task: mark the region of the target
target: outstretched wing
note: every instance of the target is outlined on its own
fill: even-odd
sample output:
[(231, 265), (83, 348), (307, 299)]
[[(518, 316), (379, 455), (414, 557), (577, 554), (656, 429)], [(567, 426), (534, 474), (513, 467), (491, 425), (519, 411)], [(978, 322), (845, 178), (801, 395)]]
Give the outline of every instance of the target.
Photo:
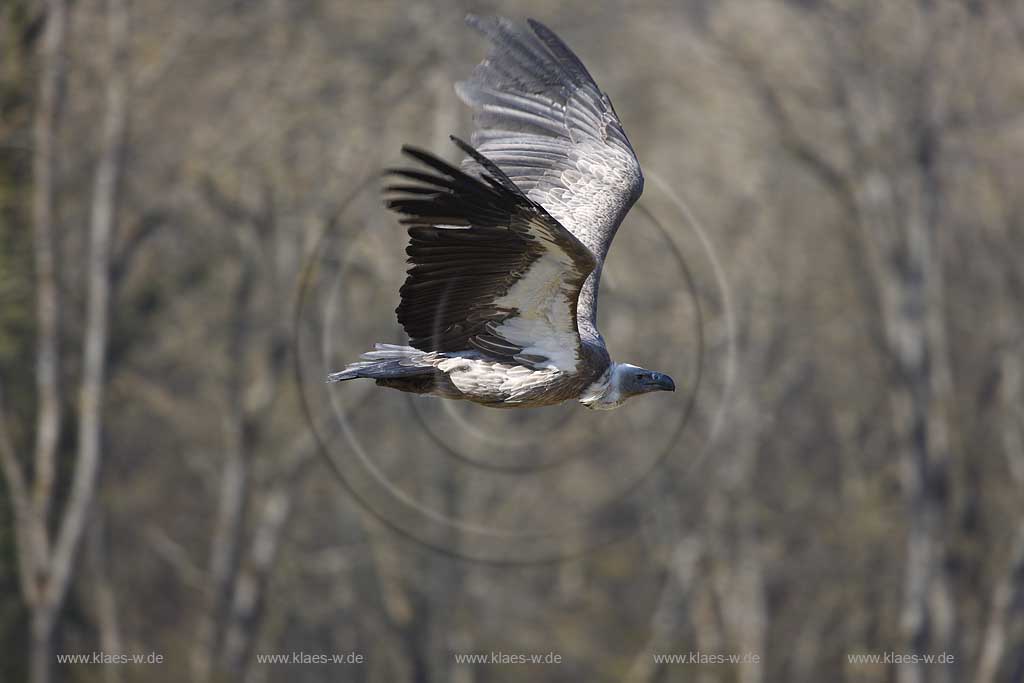
[[(505, 172), (512, 181), (578, 238), (596, 256), (598, 266), (584, 287), (579, 304), (581, 331), (586, 337), (600, 339), (596, 326), (597, 293), (601, 267), (619, 225), (644, 188), (640, 165), (607, 95), (600, 90), (580, 60), (551, 30), (531, 19), (524, 25), (501, 18), (481, 18), (469, 15), (466, 22), (484, 34), (492, 43), (488, 57), (476, 67), (470, 79), (456, 85), (458, 96), (474, 109), (475, 130), (470, 142)], [(476, 166), (471, 156), (463, 164), (468, 171)]]
[(425, 152), (406, 147), (402, 150), (431, 170), (391, 170), (391, 174), (415, 182), (388, 187), (388, 207), (403, 215), (411, 240), (407, 250), (410, 266), (396, 314), (414, 347), (426, 351), (462, 351), (474, 349), (495, 360), (574, 373), (583, 355), (576, 321), (578, 292), (597, 263), (589, 250), (542, 207), (522, 193), (502, 171), (462, 140), (451, 138), (479, 164), (480, 177), (474, 177)]

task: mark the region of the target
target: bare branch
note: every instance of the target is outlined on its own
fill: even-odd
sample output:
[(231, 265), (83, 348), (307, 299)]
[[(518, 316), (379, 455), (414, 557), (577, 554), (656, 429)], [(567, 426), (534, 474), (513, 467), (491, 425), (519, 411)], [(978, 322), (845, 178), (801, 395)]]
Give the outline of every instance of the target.
[(223, 657), (226, 671), (243, 673), (249, 660), (265, 600), (264, 595), (266, 586), (277, 557), (282, 535), (293, 507), (293, 490), (291, 486), (283, 485), (275, 488), (264, 499), (260, 517), (255, 529), (248, 561), (238, 577), (234, 590), (225, 640), (225, 653)]
[[(109, 553), (107, 544), (105, 518), (102, 508), (98, 508), (93, 515), (89, 530), (89, 542), (87, 546), (87, 562), (91, 576), (89, 601), (93, 609), (100, 636), (100, 644), (105, 653), (120, 653), (124, 651), (119, 620), (115, 586), (110, 577), (110, 570), (107, 560)], [(122, 667), (116, 666), (105, 666), (104, 673), (106, 683), (119, 683), (123, 680)]]
[(250, 497), (251, 459), (251, 422), (244, 400), (247, 349), (251, 341), (248, 326), (255, 274), (251, 260), (243, 258), (239, 280), (235, 289), (227, 347), (228, 374), (225, 392), (225, 453), (218, 494), (218, 503), (214, 530), (211, 536), (207, 593), (207, 609), (197, 635), (198, 640), (194, 655), (194, 677), (200, 682), (210, 678), (218, 654), (222, 649), (224, 630), (232, 595), (232, 590), (238, 571), (246, 509)]
[(34, 512), (32, 507), (27, 483), (7, 428), (6, 417), (2, 396), (2, 387), (0, 387), (0, 466), (2, 466), (14, 513), (14, 524), (19, 570), (19, 581), (24, 599), (30, 606), (38, 600), (38, 594), (34, 580), (36, 561), (35, 554), (37, 549), (33, 541)]
[(978, 683), (991, 683), (995, 681), (1005, 653), (1009, 627), (1024, 609), (1024, 523), (1018, 529), (1012, 545), (1012, 556), (1006, 573), (994, 589), (989, 619), (985, 632), (976, 673), (974, 680)]
[(133, 229), (121, 241), (120, 248), (116, 250), (111, 259), (111, 271), (112, 289), (116, 292), (119, 284), (129, 270), (132, 261), (139, 248), (164, 225), (168, 217), (166, 212), (161, 210), (152, 210), (144, 212)]
[[(56, 454), (60, 429), (62, 407), (59, 386), (59, 293), (57, 265), (55, 198), (57, 129), (60, 115), (65, 66), (65, 39), (68, 9), (65, 0), (50, 0), (47, 6), (46, 26), (42, 44), (42, 69), (39, 99), (34, 130), (33, 181), (34, 185), (33, 206), (34, 245), (37, 306), (36, 351), (36, 378), (38, 399), (33, 500), (40, 518), (47, 521), (53, 495)], [(44, 548), (42, 554), (49, 555), (49, 548)]]
[(109, 324), (111, 243), (119, 198), (118, 189), (122, 169), (127, 120), (127, 81), (124, 64), (128, 26), (127, 12), (122, 0), (108, 0), (107, 11), (111, 66), (107, 84), (106, 106), (101, 153), (95, 181), (90, 227), (90, 246), (88, 276), (88, 288), (78, 442), (78, 454), (71, 492), (54, 551), (49, 601), (56, 606), (62, 603), (68, 587), (77, 549), (85, 530), (94, 498), (101, 457), (100, 442)]
[(161, 528), (154, 525), (147, 526), (145, 535), (153, 549), (176, 570), (178, 576), (185, 585), (197, 590), (202, 590), (205, 584), (205, 573), (192, 559), (185, 548), (171, 537)]
[[(869, 236), (864, 234), (862, 212), (851, 173), (837, 165), (821, 152), (815, 144), (802, 135), (785, 106), (779, 92), (759, 70), (758, 61), (722, 44), (716, 45), (724, 57), (736, 66), (761, 104), (776, 130), (781, 148), (787, 155), (807, 169), (833, 196), (845, 213), (846, 219), (842, 224), (842, 233), (859, 286), (858, 291), (868, 314), (877, 313), (880, 296), (871, 265)], [(860, 156), (850, 118), (845, 88), (837, 76), (831, 85), (834, 106), (846, 122), (846, 142), (853, 159)], [(873, 339), (878, 348), (884, 349), (884, 334), (878, 322), (879, 315), (868, 315)]]

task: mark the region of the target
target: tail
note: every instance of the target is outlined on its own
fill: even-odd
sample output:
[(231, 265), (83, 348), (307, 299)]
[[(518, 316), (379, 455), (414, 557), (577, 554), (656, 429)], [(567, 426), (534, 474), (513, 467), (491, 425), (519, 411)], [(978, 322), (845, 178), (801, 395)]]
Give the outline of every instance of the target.
[(327, 382), (331, 383), (360, 378), (367, 378), (381, 380), (412, 377), (435, 373), (435, 368), (431, 365), (420, 362), (424, 355), (423, 351), (411, 347), (377, 343), (374, 350), (362, 354), (359, 361), (349, 364), (342, 370), (328, 375)]

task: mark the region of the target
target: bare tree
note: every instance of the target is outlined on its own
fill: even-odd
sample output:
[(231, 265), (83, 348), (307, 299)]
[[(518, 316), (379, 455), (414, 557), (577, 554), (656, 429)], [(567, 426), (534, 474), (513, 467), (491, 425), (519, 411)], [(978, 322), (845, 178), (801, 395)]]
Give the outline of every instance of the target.
[(55, 255), (57, 244), (54, 207), (56, 151), (56, 126), (60, 84), (64, 76), (63, 54), (68, 10), (64, 2), (57, 0), (49, 4), (43, 58), (42, 81), (36, 128), (35, 205), (38, 310), (37, 377), (39, 400), (37, 412), (36, 453), (32, 502), (26, 494), (26, 478), (8, 437), (4, 439), (4, 471), (15, 503), (24, 598), (32, 614), (31, 678), (34, 683), (47, 683), (52, 675), (54, 630), (65, 601), (76, 565), (79, 545), (89, 522), (101, 456), (101, 422), (109, 324), (110, 252), (117, 205), (127, 114), (125, 60), (124, 51), (127, 38), (127, 14), (120, 0), (109, 0), (108, 11), (109, 65), (100, 158), (97, 166), (89, 229), (88, 289), (80, 398), (77, 451), (70, 495), (56, 519), (56, 536), (51, 545), (48, 518), (55, 513), (55, 481), (61, 406), (58, 333), (60, 313)]
[[(935, 29), (915, 37), (914, 52), (886, 76), (868, 71), (864, 52), (873, 39), (877, 18), (859, 6), (843, 7), (827, 4), (807, 10), (810, 23), (822, 38), (831, 41), (827, 74), (832, 107), (844, 129), (846, 166), (836, 161), (837, 154), (803, 133), (792, 112), (812, 106), (794, 92), (772, 83), (751, 55), (737, 57), (759, 100), (776, 127), (785, 150), (833, 194), (855, 232), (850, 240), (853, 261), (865, 267), (866, 300), (879, 317), (878, 343), (890, 366), (892, 428), (899, 444), (908, 526), (902, 629), (910, 652), (955, 651), (956, 621), (946, 534), (949, 511), (950, 410), (953, 392), (945, 319), (943, 259), (942, 134), (947, 112), (936, 84), (935, 35), (940, 35), (948, 20), (940, 8), (910, 11), (912, 18)], [(893, 123), (876, 121), (860, 107), (879, 92), (888, 93)], [(920, 666), (902, 666), (899, 671), (903, 683), (920, 683), (924, 674)], [(875, 141), (880, 134), (901, 137), (901, 144), (882, 150)], [(954, 667), (944, 667), (934, 674), (950, 681)], [(901, 126), (898, 130), (877, 131), (883, 125)]]
[[(203, 682), (219, 671), (244, 679), (261, 623), (263, 596), (293, 504), (294, 490), (315, 449), (311, 435), (303, 433), (282, 454), (266, 447), (274, 443), (271, 426), (286, 368), (288, 327), (291, 317), (291, 290), (283, 285), (299, 265), (266, 248), (264, 240), (292, 237), (290, 233), (280, 231), (278, 211), (270, 186), (264, 183), (259, 206), (253, 209), (221, 190), (211, 178), (203, 185), (207, 202), (233, 227), (231, 236), (238, 254), (238, 271), (230, 306), (225, 348), (224, 425), (224, 455), (216, 498), (217, 508), (210, 544), (204, 592), (206, 600), (197, 632), (193, 666), (196, 679)], [(285, 464), (272, 482), (254, 481), (254, 470), (261, 452), (285, 457)], [(270, 313), (276, 322), (268, 327), (257, 322)], [(256, 508), (255, 520), (251, 520), (250, 508)]]
[[(487, 54), (487, 45), (461, 23), (466, 4), (309, 1), (11, 0), (1, 7), (0, 101), (0, 462), (13, 515), (0, 515), (0, 592), (13, 586), (26, 604), (0, 609), (0, 641), (20, 629), (0, 658), (0, 678), (71, 679), (272, 680), (281, 669), (260, 664), (255, 652), (358, 650), (368, 662), (341, 675), (354, 680), (486, 683), (518, 672), (456, 663), (451, 652), (556, 652), (564, 664), (528, 671), (540, 683), (564, 680), (811, 682), (837, 677), (1001, 683), (1024, 672), (1024, 540), (1022, 520), (1022, 189), (1024, 4), (1010, 0), (736, 0), (641, 3), (596, 12), (586, 0), (481, 11), (534, 17), (561, 34), (614, 102), (647, 174), (647, 189), (615, 240), (602, 290), (602, 323), (617, 354), (668, 362), (681, 391), (604, 415), (582, 410), (501, 412), (380, 392), (371, 384), (325, 387), (318, 361), (349, 360), (371, 341), (403, 339), (394, 321), (406, 236), (379, 198), (376, 172), (401, 163), (400, 145), (416, 144), (455, 161), (448, 135), (468, 136), (472, 124), (450, 87)], [(482, 525), (494, 551), (516, 561), (535, 531), (566, 529), (566, 553), (605, 537), (615, 541), (564, 563), (506, 567), (429, 553), (416, 540), (475, 556)], [(56, 649), (164, 653), (161, 669), (53, 664)], [(847, 652), (954, 653), (956, 665), (878, 669), (848, 660)], [(346, 477), (346, 491), (317, 460), (310, 419), (342, 474), (369, 459), (397, 496)], [(694, 651), (762, 654), (760, 665), (694, 667), (657, 661), (651, 654)], [(450, 445), (476, 460), (519, 466), (549, 448), (574, 460), (524, 474), (466, 467)], [(605, 505), (664, 437), (667, 450), (626, 508)], [(672, 208), (678, 190), (704, 230)], [(341, 673), (311, 668), (291, 672), (308, 681)]]
[[(985, 628), (975, 674), (976, 683), (993, 683), (998, 680), (999, 668), (1004, 665), (1014, 625), (1024, 621), (1024, 522), (1018, 521), (1018, 527), (1012, 537), (1008, 562), (1005, 570), (992, 589), (988, 618)], [(999, 379), (998, 406), (1003, 417), (1000, 436), (1009, 471), (1018, 487), (1024, 486), (1024, 439), (1021, 428), (1024, 412), (1021, 401), (1024, 394), (1024, 367), (1022, 367), (1019, 325), (1008, 317), (1003, 319), (997, 343), (1000, 348), (995, 354)], [(1010, 292), (1022, 284), (1010, 269)], [(1010, 215), (1011, 223), (1018, 217)]]
[(36, 379), (38, 396), (36, 420), (35, 479), (30, 495), (27, 478), (16, 456), (11, 438), (3, 427), (2, 454), (5, 474), (14, 509), (18, 548), (19, 572), (23, 597), (32, 614), (31, 635), (32, 648), (31, 671), (33, 683), (46, 683), (49, 679), (53, 627), (52, 608), (48, 608), (45, 591), (49, 587), (51, 554), (47, 520), (54, 487), (56, 453), (61, 421), (61, 399), (59, 391), (59, 312), (55, 233), (56, 133), (65, 65), (65, 40), (68, 10), (64, 0), (54, 0), (47, 5), (45, 34), (42, 43), (39, 97), (35, 115), (33, 168), (34, 184), (33, 219), (36, 269), (37, 329)]

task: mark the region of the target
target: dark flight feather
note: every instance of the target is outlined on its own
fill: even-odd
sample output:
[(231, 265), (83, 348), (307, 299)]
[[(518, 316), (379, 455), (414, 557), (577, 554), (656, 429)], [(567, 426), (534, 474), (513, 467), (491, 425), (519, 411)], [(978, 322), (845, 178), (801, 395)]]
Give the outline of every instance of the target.
[(482, 170), (479, 179), (424, 151), (406, 146), (402, 150), (430, 170), (394, 169), (389, 174), (419, 183), (390, 185), (386, 205), (401, 215), (401, 222), (409, 226), (410, 243), (406, 250), (410, 267), (400, 293), (403, 300), (395, 311), (414, 348), (426, 351), (463, 351), (475, 349), (498, 360), (512, 362), (524, 348), (501, 337), (495, 324), (519, 315), (518, 307), (495, 305), (520, 279), (530, 276), (530, 267), (547, 254), (560, 256), (568, 262), (564, 280), (571, 294), (564, 303), (575, 319), (575, 298), (595, 264), (594, 257), (582, 243), (547, 213), (541, 206), (524, 195), (500, 169), (465, 142), (453, 137), (455, 144), (477, 161)]

